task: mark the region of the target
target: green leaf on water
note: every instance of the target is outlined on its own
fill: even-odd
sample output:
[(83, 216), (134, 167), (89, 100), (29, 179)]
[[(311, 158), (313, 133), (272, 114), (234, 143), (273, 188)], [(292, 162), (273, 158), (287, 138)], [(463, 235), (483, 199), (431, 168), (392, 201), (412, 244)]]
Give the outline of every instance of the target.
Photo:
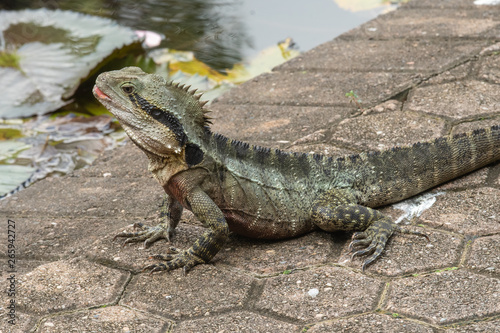
[(122, 52), (129, 50), (141, 50), (140, 40), (131, 29), (119, 26), (112, 20), (68, 11), (40, 9), (36, 10), (28, 10), (18, 11), (0, 11), (0, 85), (2, 89), (2, 99), (0, 99), (0, 118), (18, 118), (51, 112), (68, 103), (68, 99), (72, 96), (82, 81), (89, 77), (102, 65)]
[(20, 63), (19, 65), (20, 57), (15, 53), (10, 53), (2, 51), (0, 51), (0, 67), (11, 67), (20, 70)]
[(4, 195), (8, 193), (17, 188), (20, 184), (29, 179), (35, 170), (36, 169), (28, 166), (14, 165), (0, 165), (0, 196)]

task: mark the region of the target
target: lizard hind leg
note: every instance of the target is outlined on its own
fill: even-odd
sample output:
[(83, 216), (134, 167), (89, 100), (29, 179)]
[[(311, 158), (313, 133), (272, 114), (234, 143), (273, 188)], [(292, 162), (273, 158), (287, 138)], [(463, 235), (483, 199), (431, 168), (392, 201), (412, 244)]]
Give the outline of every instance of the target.
[(328, 192), (320, 198), (315, 203), (312, 208), (311, 215), (314, 224), (321, 229), (327, 231), (343, 230), (348, 231), (358, 231), (353, 236), (353, 241), (349, 244), (349, 249), (352, 253), (352, 257), (364, 255), (368, 256), (365, 260), (362, 267), (363, 270), (381, 255), (385, 247), (387, 242), (394, 232), (412, 233), (424, 236), (426, 235), (400, 228), (388, 217), (377, 210), (357, 204), (339, 193), (333, 192)]

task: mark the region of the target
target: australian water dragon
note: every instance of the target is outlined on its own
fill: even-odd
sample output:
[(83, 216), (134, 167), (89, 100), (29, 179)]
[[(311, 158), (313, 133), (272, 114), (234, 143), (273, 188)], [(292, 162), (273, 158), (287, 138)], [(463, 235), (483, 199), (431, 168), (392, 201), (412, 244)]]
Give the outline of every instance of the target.
[(231, 231), (244, 236), (268, 239), (283, 239), (303, 234), (319, 228), (326, 231), (342, 230), (355, 231), (350, 247), (353, 256), (367, 255), (363, 269), (381, 254), (387, 241), (395, 231), (426, 236), (417, 232), (404, 229), (374, 208), (399, 201), (500, 159), (500, 127), (498, 126), (384, 151), (363, 153), (335, 159), (316, 154), (288, 153), (280, 150), (254, 146), (211, 132), (210, 121), (199, 95), (184, 86), (167, 82), (160, 76), (146, 73), (134, 66), (120, 70), (99, 74), (93, 91), (98, 100), (117, 118), (130, 138), (149, 157), (149, 169), (167, 193), (165, 222), (155, 226), (141, 226), (141, 231), (119, 233), (117, 237), (127, 237), (126, 243), (145, 241), (146, 246), (161, 238), (171, 239), (184, 208), (193, 212), (196, 218), (209, 228), (189, 249), (155, 257), (166, 261), (145, 267), (151, 272), (181, 268), (186, 272), (195, 265), (209, 262), (222, 247)]

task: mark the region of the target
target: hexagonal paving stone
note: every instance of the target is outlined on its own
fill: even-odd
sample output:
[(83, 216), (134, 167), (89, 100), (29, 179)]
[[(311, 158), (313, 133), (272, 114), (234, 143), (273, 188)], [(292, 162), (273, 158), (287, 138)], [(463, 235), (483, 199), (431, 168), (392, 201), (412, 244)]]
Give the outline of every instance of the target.
[[(451, 8), (449, 9), (444, 8), (436, 9), (420, 8), (416, 10), (404, 9), (395, 11), (378, 17), (342, 35), (340, 37), (373, 39), (410, 38), (447, 37), (495, 37), (498, 33), (498, 23), (496, 13), (492, 12), (486, 13), (481, 10), (476, 10)], [(456, 7), (456, 1), (451, 3)]]
[(152, 317), (148, 317), (142, 313), (119, 306), (112, 306), (110, 307), (100, 308), (67, 314), (44, 319), (41, 323), (39, 332), (44, 333), (73, 332), (77, 327), (80, 332), (107, 332), (112, 333), (116, 332), (125, 333), (133, 332), (136, 333), (163, 332), (173, 324)]
[(286, 270), (306, 267), (325, 263), (328, 261), (336, 261), (336, 257), (332, 255), (332, 247), (336, 245), (328, 233), (315, 232), (294, 239), (277, 241), (265, 241), (240, 238), (230, 241), (216, 257), (216, 262), (237, 267), (243, 270), (250, 271), (259, 274), (265, 274), (280, 273)]
[[(36, 325), (38, 320), (37, 316), (27, 314), (21, 311), (17, 308), (11, 312), (11, 309), (5, 308), (10, 303), (4, 302), (4, 298), (0, 296), (0, 300), (2, 305), (1, 312), (2, 310), (2, 317), (0, 321), (0, 333), (21, 332), (31, 332)], [(2, 294), (6, 294), (4, 291)], [(0, 276), (2, 279), (4, 277)]]
[(39, 266), (32, 271), (18, 277), (18, 295), (17, 302), (20, 309), (27, 312), (43, 314), (92, 306), (108, 304), (116, 300), (120, 295), (128, 274), (79, 259), (63, 260)]
[(431, 72), (440, 72), (469, 57), (473, 54), (477, 54), (484, 46), (488, 45), (488, 41), (482, 40), (466, 40), (462, 41), (456, 40), (447, 47), (443, 47), (442, 43), (426, 39), (418, 40), (414, 39), (408, 40), (395, 39), (383, 40), (369, 40), (365, 39), (349, 40), (336, 39), (331, 42), (323, 44), (304, 54), (286, 62), (274, 69), (275, 71), (290, 70), (343, 71), (406, 71)]
[(500, 272), (500, 235), (494, 235), (492, 236), (484, 237), (473, 240), (475, 241), (472, 244), (470, 255), (467, 261), (467, 267), (473, 270), (480, 272), (492, 273), (496, 273)]
[(450, 192), (437, 197), (437, 201), (431, 209), (425, 211), (420, 217), (424, 223), (435, 228), (441, 228), (462, 234), (473, 235), (482, 235), (500, 232), (500, 225), (498, 221), (499, 216), (498, 203), (500, 199), (500, 190), (487, 187), (476, 189), (455, 192)]
[[(182, 221), (177, 228), (173, 238), (172, 243), (168, 243), (166, 239), (161, 239), (152, 244), (146, 249), (143, 242), (124, 244), (126, 238), (119, 238), (113, 239), (115, 235), (123, 231), (128, 232), (133, 232), (134, 230), (131, 226), (133, 222), (140, 222), (138, 221), (129, 221), (128, 228), (117, 228), (117, 224), (113, 231), (107, 233), (84, 250), (87, 258), (97, 262), (104, 262), (122, 269), (139, 272), (146, 266), (150, 265), (156, 261), (149, 259), (150, 256), (158, 254), (166, 254), (168, 247), (172, 246), (182, 250), (190, 247), (195, 241), (206, 229), (197, 225), (193, 225), (190, 218), (193, 214), (185, 212), (182, 217), (188, 217), (188, 222)], [(153, 226), (157, 224), (160, 220), (153, 220), (149, 221), (144, 221), (144, 225)]]
[(319, 268), (312, 268), (306, 271), (296, 272), (267, 279), (262, 294), (257, 302), (256, 307), (298, 320), (325, 320), (367, 311), (374, 309), (383, 285), (382, 281), (343, 268), (326, 266)]
[(396, 111), (392, 112), (371, 114), (354, 118), (349, 118), (342, 121), (333, 131), (332, 139), (341, 141), (357, 147), (364, 150), (381, 150), (390, 148), (396, 146), (409, 145), (421, 141), (427, 141), (440, 136), (443, 131), (445, 126), (445, 122), (439, 119), (427, 117), (409, 112), (399, 112)]
[(437, 85), (418, 87), (412, 90), (404, 106), (404, 110), (413, 111), (419, 111), (449, 117), (455, 119), (460, 119), (480, 115), (492, 114), (498, 112), (500, 105), (500, 98), (498, 95), (498, 85), (488, 83), (474, 80), (468, 81), (453, 82)]
[(258, 314), (242, 311), (203, 318), (194, 320), (184, 321), (174, 327), (173, 332), (197, 332), (201, 333), (210, 332), (267, 332), (297, 332), (300, 327), (289, 323), (279, 321), (275, 319), (262, 316)]
[(30, 186), (29, 191), (22, 191), (0, 202), (0, 210), (11, 216), (18, 215), (39, 219), (46, 216), (51, 218), (58, 217), (106, 217), (110, 218), (119, 217), (144, 217), (156, 211), (163, 195), (163, 191), (157, 181), (148, 177), (129, 179), (101, 177), (59, 177), (45, 179)]
[(449, 8), (464, 8), (471, 7), (475, 9), (479, 8), (474, 4), (474, 0), (452, 0), (454, 1), (446, 0), (420, 0), (418, 1), (411, 1), (401, 4), (405, 9), (410, 8), (425, 8), (423, 9), (436, 8), (440, 9)]
[[(81, 177), (95, 177), (118, 178), (125, 178), (132, 182), (138, 178), (152, 178), (151, 174), (148, 170), (148, 160), (145, 154), (131, 141), (127, 141), (125, 145), (116, 147), (111, 150), (105, 150), (102, 154), (92, 165), (92, 167), (80, 169), (74, 171), (74, 176)], [(126, 166), (121, 168), (116, 166)]]
[[(374, 262), (367, 267), (367, 272), (373, 272), (388, 276), (398, 276), (418, 272), (424, 272), (440, 268), (458, 265), (464, 245), (461, 237), (456, 237), (447, 233), (443, 233), (422, 228), (408, 227), (408, 229), (420, 231), (428, 235), (431, 241), (427, 242), (425, 238), (414, 235), (397, 234), (390, 239), (382, 255)], [(360, 269), (367, 256), (356, 257), (351, 262), (347, 245), (344, 250), (344, 265), (355, 268)]]
[(179, 319), (209, 315), (214, 312), (241, 308), (246, 297), (252, 286), (253, 279), (247, 276), (220, 269), (209, 264), (195, 266), (185, 277), (182, 273), (182, 268), (173, 271), (156, 273), (150, 276), (146, 274), (139, 274), (133, 278), (126, 291), (121, 304), (129, 306), (142, 311), (146, 311), (175, 319)]
[(425, 276), (420, 276), (397, 280), (391, 283), (384, 308), (389, 311), (424, 320), (435, 324), (442, 325), (465, 320), (483, 318), (500, 312), (500, 279), (490, 278), (467, 271), (462, 269), (429, 274)]
[(478, 76), (481, 79), (486, 80), (489, 82), (499, 84), (500, 82), (500, 55), (496, 52), (488, 56), (483, 57), (478, 66), (479, 67)]
[[(8, 262), (7, 258), (2, 257), (2, 268), (0, 271), (0, 290), (3, 290), (0, 294), (0, 309), (1, 313), (0, 326), (0, 333), (7, 332), (29, 332), (36, 324), (40, 316), (26, 313), (20, 309), (19, 298), (26, 296), (20, 294), (19, 283), (19, 277), (24, 275), (39, 266), (50, 263), (50, 261), (19, 259), (19, 255), (23, 256), (24, 251), (18, 251), (15, 263), (15, 272), (11, 272), (11, 268), (7, 266), (12, 262)], [(15, 245), (18, 250), (24, 249), (19, 244), (22, 238), (18, 236)], [(7, 221), (7, 219), (0, 218), (0, 220)], [(7, 239), (5, 232), (5, 237), (0, 238)], [(4, 250), (7, 251), (7, 246)], [(7, 228), (2, 228), (6, 230)]]
[(454, 134), (464, 133), (478, 129), (485, 128), (489, 128), (493, 126), (498, 125), (500, 124), (500, 118), (498, 117), (494, 117), (494, 118), (470, 122), (466, 122), (458, 124), (454, 126), (451, 133)]
[(371, 105), (382, 102), (397, 94), (406, 90), (422, 80), (411, 73), (383, 72), (354, 72), (349, 74), (338, 72), (327, 72), (301, 71), (299, 72), (276, 72), (262, 75), (232, 89), (232, 93), (221, 96), (218, 101), (223, 104), (251, 104), (309, 106), (328, 106), (343, 107), (352, 106), (345, 94), (351, 90), (355, 91), (361, 100), (361, 105)]
[[(94, 242), (107, 241), (111, 244), (111, 241), (120, 226), (133, 223), (135, 220), (127, 220), (119, 218), (82, 218), (60, 217), (44, 217), (40, 218), (34, 217), (15, 217), (17, 238), (16, 239), (16, 245), (19, 249), (18, 256), (21, 255), (25, 258), (41, 258), (52, 261), (64, 258), (73, 257), (82, 253), (83, 249), (88, 249), (88, 246)], [(0, 212), (0, 220), (7, 221), (7, 217), (2, 219), (5, 215)], [(2, 237), (3, 230), (0, 230), (0, 237)], [(93, 251), (89, 251), (91, 255), (95, 255)]]
[(421, 86), (434, 85), (446, 83), (451, 81), (464, 80), (469, 75), (471, 70), (473, 67), (472, 62), (467, 62), (440, 73), (438, 75), (430, 77), (427, 81), (423, 82)]
[[(232, 139), (236, 139), (259, 145), (274, 148), (285, 148), (294, 142), (323, 128), (329, 128), (352, 113), (353, 108), (343, 107), (289, 106), (285, 108), (275, 105), (257, 105), (253, 104), (237, 105), (215, 103), (211, 105), (212, 111), (210, 115), (213, 119), (212, 130), (223, 134)], [(315, 140), (320, 142), (325, 140)]]
[(369, 333), (378, 332), (394, 332), (417, 333), (430, 333), (434, 332), (431, 328), (409, 321), (397, 318), (398, 319), (392, 318), (388, 315), (372, 314), (367, 314), (363, 315), (357, 316), (351, 318), (343, 319), (317, 324), (311, 327), (307, 332), (310, 333), (320, 333), (343, 332)]
[(461, 325), (457, 327), (451, 328), (444, 331), (446, 333), (469, 333), (473, 332), (476, 333), (496, 333), (500, 332), (500, 319), (490, 321), (486, 321), (465, 325)]

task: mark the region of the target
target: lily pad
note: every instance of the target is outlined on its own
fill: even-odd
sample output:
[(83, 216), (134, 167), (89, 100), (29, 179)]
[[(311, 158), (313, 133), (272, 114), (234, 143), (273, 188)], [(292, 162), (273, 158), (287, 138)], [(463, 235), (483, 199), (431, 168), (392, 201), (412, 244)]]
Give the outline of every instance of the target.
[(0, 198), (3, 196), (19, 187), (23, 182), (28, 181), (35, 170), (34, 168), (29, 166), (13, 165), (0, 165)]
[(67, 99), (71, 97), (82, 81), (88, 77), (99, 67), (118, 53), (141, 48), (141, 42), (133, 30), (117, 25), (113, 20), (68, 11), (40, 9), (37, 10), (0, 11), (0, 85), (3, 91), (0, 101), (0, 118), (17, 118), (43, 114), (53, 111), (68, 103)]
[(15, 155), (21, 151), (27, 149), (31, 147), (29, 144), (24, 143), (20, 141), (10, 140), (0, 140), (0, 161), (6, 159), (7, 159)]

